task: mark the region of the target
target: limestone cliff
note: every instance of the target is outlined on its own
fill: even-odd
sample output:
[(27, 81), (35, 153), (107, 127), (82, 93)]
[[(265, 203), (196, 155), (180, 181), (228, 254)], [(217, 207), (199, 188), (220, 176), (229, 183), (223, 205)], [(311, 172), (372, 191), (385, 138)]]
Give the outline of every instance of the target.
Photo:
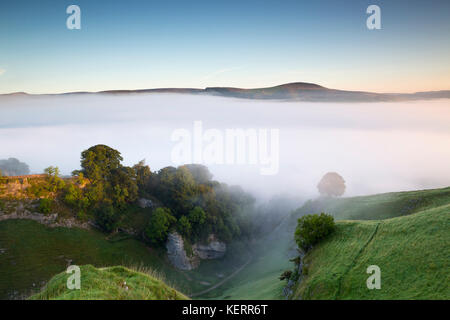
[(190, 254), (186, 253), (185, 243), (181, 235), (174, 231), (169, 234), (166, 244), (166, 247), (169, 259), (176, 268), (183, 270), (191, 270), (196, 268), (200, 265), (200, 260), (211, 259), (217, 259), (223, 257), (226, 252), (226, 244), (216, 239), (216, 237), (212, 234), (208, 237), (208, 241), (205, 243), (197, 243), (192, 246), (192, 250), (188, 250)]
[(168, 257), (171, 263), (177, 268), (183, 270), (190, 270), (194, 269), (199, 266), (199, 261), (198, 257), (194, 256), (188, 257), (185, 250), (184, 246), (184, 242), (181, 235), (176, 232), (171, 232), (168, 236), (167, 243), (166, 241), (166, 246)]

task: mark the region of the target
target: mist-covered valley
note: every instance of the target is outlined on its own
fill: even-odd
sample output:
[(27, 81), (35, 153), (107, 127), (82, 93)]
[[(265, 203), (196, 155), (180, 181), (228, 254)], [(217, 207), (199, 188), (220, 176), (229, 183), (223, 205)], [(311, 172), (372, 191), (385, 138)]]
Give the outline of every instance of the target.
[(201, 121), (203, 132), (214, 129), (220, 133), (230, 129), (275, 129), (279, 131), (279, 150), (269, 149), (277, 170), (275, 174), (261, 175), (261, 164), (206, 164), (217, 180), (239, 185), (258, 196), (269, 197), (280, 193), (305, 198), (317, 196), (316, 184), (325, 173), (331, 171), (339, 172), (347, 182), (346, 195), (360, 195), (394, 191), (444, 187), (450, 180), (450, 101), (442, 100), (388, 103), (321, 103), (244, 100), (220, 97), (172, 94), (89, 95), (27, 96), (3, 96), (0, 101), (0, 159), (14, 157), (29, 164), (32, 173), (40, 173), (49, 165), (57, 166), (67, 175), (80, 166), (78, 161), (80, 152), (95, 144), (106, 144), (120, 151), (126, 165), (131, 165), (145, 158), (153, 171), (174, 164), (171, 154), (176, 142), (171, 139), (175, 130), (184, 129), (193, 133), (195, 121)]

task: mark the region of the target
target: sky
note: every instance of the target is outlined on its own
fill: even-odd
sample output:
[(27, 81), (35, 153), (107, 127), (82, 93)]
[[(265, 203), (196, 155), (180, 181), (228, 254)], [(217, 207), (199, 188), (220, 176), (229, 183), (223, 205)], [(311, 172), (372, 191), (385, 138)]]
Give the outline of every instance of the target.
[[(170, 87), (185, 87), (230, 86), (248, 88), (269, 86), (292, 82), (313, 82), (330, 88), (384, 92), (412, 92), (450, 89), (450, 0), (366, 0), (344, 1), (326, 0), (304, 1), (243, 1), (156, 1), (56, 0), (28, 1), (0, 1), (0, 93), (20, 92), (37, 93), (51, 93)], [(73, 3), (81, 8), (81, 30), (69, 30), (66, 26), (66, 8)], [(374, 4), (381, 8), (381, 30), (370, 30), (366, 27), (367, 7)]]

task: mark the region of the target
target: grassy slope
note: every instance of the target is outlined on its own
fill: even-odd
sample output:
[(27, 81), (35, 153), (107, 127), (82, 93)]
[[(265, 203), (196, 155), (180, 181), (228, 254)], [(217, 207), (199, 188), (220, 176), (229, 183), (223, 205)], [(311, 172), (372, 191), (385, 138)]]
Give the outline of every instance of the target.
[(285, 284), (277, 279), (283, 271), (291, 267), (288, 254), (289, 240), (285, 237), (267, 239), (254, 250), (251, 262), (238, 274), (232, 279), (219, 288), (207, 294), (199, 297), (205, 299), (253, 299), (257, 300), (272, 299), (283, 299), (282, 291)]
[[(450, 299), (450, 291), (448, 287), (450, 280), (448, 273), (450, 257), (450, 205), (445, 205), (406, 216), (377, 221), (346, 221), (338, 222), (337, 232), (315, 248), (305, 257), (305, 261), (308, 265), (308, 274), (295, 291), (293, 298), (312, 299)], [(370, 265), (378, 265), (381, 270), (381, 290), (369, 290), (366, 286), (366, 281), (369, 276), (365, 269)]]
[(0, 222), (0, 266), (0, 299), (22, 298), (34, 293), (53, 276), (65, 270), (70, 259), (72, 264), (81, 265), (89, 264), (100, 267), (120, 265), (129, 266), (145, 266), (163, 274), (172, 286), (187, 294), (201, 291), (208, 287), (205, 282), (211, 285), (222, 280), (217, 274), (222, 272), (225, 276), (232, 272), (233, 263), (241, 263), (236, 259), (226, 263), (221, 260), (203, 261), (199, 269), (187, 272), (180, 271), (171, 266), (163, 249), (157, 250), (146, 247), (143, 243), (133, 239), (119, 236), (110, 239), (103, 233), (93, 230), (58, 228), (50, 228), (30, 220), (9, 220)]
[[(166, 278), (184, 292), (197, 292), (208, 288), (198, 283), (200, 280), (212, 283), (220, 281), (216, 274), (223, 273), (231, 273), (248, 259), (244, 256), (225, 264), (221, 261), (211, 261), (202, 263), (200, 269), (194, 272), (178, 272), (168, 265), (163, 255), (157, 252), (149, 253), (148, 249), (140, 242), (130, 239), (122, 241), (108, 241), (102, 233), (91, 231), (59, 228), (51, 229), (34, 222), (17, 220), (0, 222), (0, 248), (7, 248), (6, 252), (0, 254), (0, 298), (7, 298), (11, 293), (10, 288), (18, 289), (21, 293), (33, 289), (32, 283), (39, 283), (64, 270), (67, 264), (66, 259), (72, 259), (74, 264), (92, 264), (98, 267), (116, 265), (143, 265), (164, 273)], [(361, 197), (314, 201), (297, 210), (294, 215), (275, 231), (267, 240), (260, 244), (254, 253), (252, 262), (230, 281), (205, 295), (195, 298), (232, 299), (273, 299), (282, 298), (282, 288), (284, 283), (277, 279), (282, 271), (293, 267), (288, 260), (288, 251), (292, 250), (292, 239), (297, 217), (301, 214), (324, 211), (334, 213), (337, 219), (347, 218), (378, 219), (404, 215), (450, 203), (450, 188), (440, 189), (386, 194)], [(350, 261), (373, 232), (378, 221), (340, 223), (336, 237), (341, 231), (342, 241), (346, 243)], [(347, 267), (347, 259), (336, 260), (339, 256), (333, 256), (334, 251), (330, 249), (331, 258), (326, 264), (331, 270), (322, 269), (329, 278), (339, 271), (340, 266), (333, 266), (335, 261), (340, 261)], [(345, 281), (342, 281), (342, 293), (346, 290)], [(363, 269), (364, 289), (367, 276)], [(351, 242), (345, 234), (353, 234)]]
[[(256, 250), (253, 261), (238, 275), (226, 284), (202, 297), (212, 299), (283, 299), (282, 290), (285, 283), (278, 280), (279, 275), (285, 270), (292, 269), (293, 264), (289, 261), (289, 253), (294, 249), (293, 236), (297, 218), (304, 214), (323, 212), (332, 212), (336, 219), (353, 219), (370, 220), (383, 219), (406, 215), (430, 208), (436, 207), (450, 203), (450, 188), (440, 189), (391, 193), (358, 197), (334, 199), (322, 199), (309, 202), (299, 209), (276, 230), (271, 235), (269, 239), (260, 244)], [(338, 231), (335, 235), (340, 242), (345, 242), (347, 247), (341, 248), (347, 255), (348, 259), (339, 259), (338, 251), (330, 247), (329, 253), (329, 259), (323, 261), (323, 276), (330, 278), (338, 274), (339, 270), (348, 267), (359, 250), (369, 239), (379, 221), (364, 221), (352, 222), (339, 223)], [(332, 286), (336, 283), (326, 283), (325, 279), (317, 278), (317, 282), (322, 281), (323, 286)], [(334, 261), (340, 261), (341, 265), (337, 265)], [(364, 280), (368, 277), (364, 271)]]
[(89, 265), (81, 266), (81, 288), (78, 290), (69, 290), (67, 287), (67, 280), (70, 275), (64, 272), (57, 275), (50, 280), (43, 291), (31, 297), (31, 299), (84, 300), (106, 300), (110, 299), (117, 300), (183, 300), (188, 298), (164, 283), (164, 282), (153, 275), (128, 269), (120, 266), (99, 269)]
[(298, 217), (299, 214), (304, 214), (324, 212), (334, 215), (335, 219), (340, 220), (376, 220), (393, 218), (394, 217), (407, 215), (443, 205), (450, 204), (450, 187), (446, 188), (403, 192), (401, 192), (379, 194), (375, 195), (346, 198), (320, 198), (317, 200), (307, 202), (302, 208), (298, 209), (294, 217)]

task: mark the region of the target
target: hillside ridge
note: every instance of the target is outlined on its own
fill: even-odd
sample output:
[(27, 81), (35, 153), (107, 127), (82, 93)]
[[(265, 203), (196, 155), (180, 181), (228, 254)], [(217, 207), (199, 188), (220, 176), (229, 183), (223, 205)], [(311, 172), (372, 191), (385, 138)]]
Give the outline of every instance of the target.
[(22, 92), (17, 92), (4, 94), (0, 94), (0, 98), (9, 99), (40, 96), (41, 97), (82, 95), (91, 95), (95, 94), (106, 95), (151, 94), (182, 94), (209, 95), (245, 99), (268, 100), (302, 101), (315, 102), (388, 102), (439, 99), (446, 99), (450, 98), (450, 90), (430, 91), (424, 91), (413, 93), (385, 93), (332, 89), (314, 83), (302, 82), (292, 82), (268, 87), (256, 88), (221, 87), (189, 88), (164, 88), (142, 89), (122, 89), (106, 90), (94, 92), (83, 91), (49, 94), (30, 94)]
[[(306, 275), (302, 276), (294, 289), (293, 299), (446, 299), (450, 297), (445, 286), (447, 275), (450, 240), (448, 232), (450, 225), (450, 204), (445, 204), (407, 215), (376, 221), (341, 220), (336, 223), (337, 231), (305, 255), (304, 262), (309, 270)], [(380, 290), (367, 290), (365, 281), (368, 276), (365, 269), (370, 265), (380, 266), (382, 283)], [(359, 251), (354, 254), (355, 249)]]

